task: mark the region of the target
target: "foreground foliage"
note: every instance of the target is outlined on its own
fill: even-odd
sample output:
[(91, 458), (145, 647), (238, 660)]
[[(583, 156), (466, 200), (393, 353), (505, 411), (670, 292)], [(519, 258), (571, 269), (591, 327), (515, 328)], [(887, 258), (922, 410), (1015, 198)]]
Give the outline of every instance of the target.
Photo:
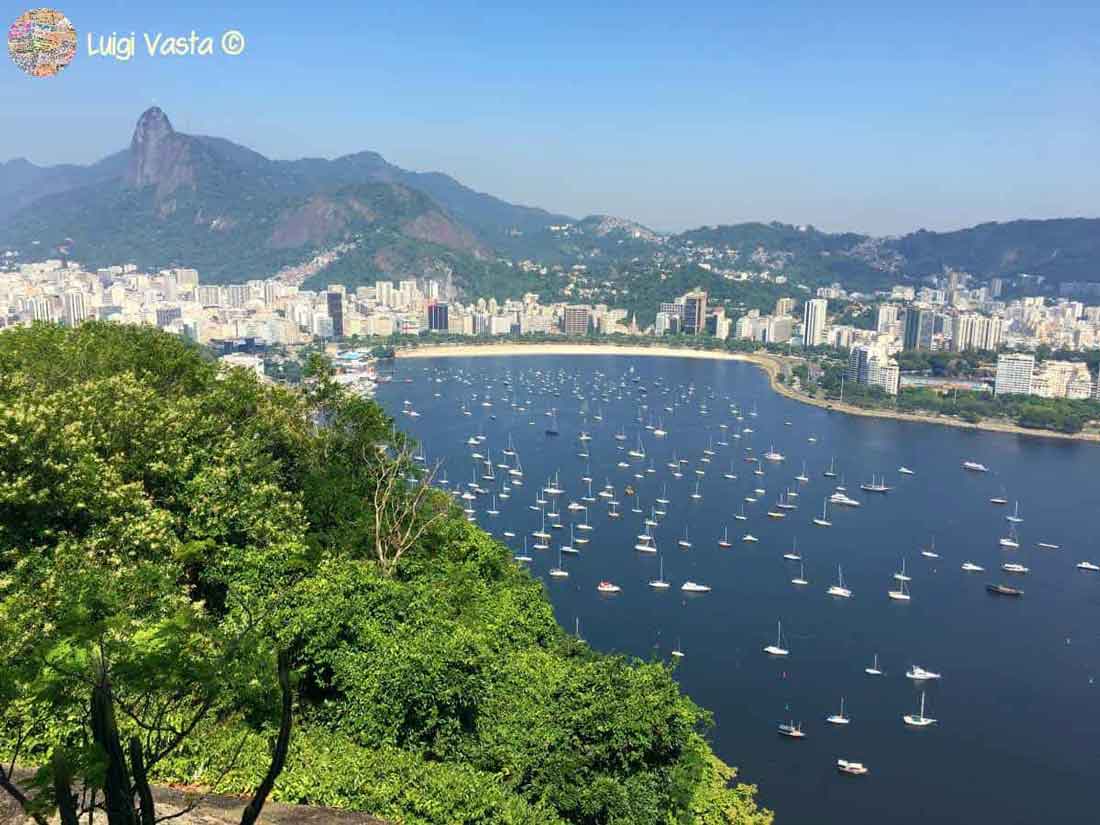
[[(680, 694), (667, 666), (596, 654), (560, 630), (539, 583), (514, 565), (507, 550), (464, 519), (445, 495), (391, 482), (407, 446), (378, 406), (333, 386), (321, 362), (311, 363), (301, 392), (263, 385), (246, 372), (220, 372), (194, 348), (153, 330), (91, 324), (72, 330), (43, 326), (0, 333), (0, 743), (5, 761), (40, 766), (36, 814), (43, 816), (74, 789), (113, 787), (130, 809), (110, 822), (146, 821), (141, 779), (175, 780), (248, 795), (273, 779), (272, 798), (364, 810), (404, 823), (768, 823), (772, 816), (756, 808), (751, 787), (730, 785), (734, 773), (715, 757), (702, 737), (708, 715)], [(411, 514), (397, 499), (385, 505), (395, 524), (375, 518), (379, 494), (421, 498)], [(281, 754), (291, 701), (295, 723), (282, 770)], [(104, 736), (104, 716), (95, 707), (113, 709), (115, 737)]]

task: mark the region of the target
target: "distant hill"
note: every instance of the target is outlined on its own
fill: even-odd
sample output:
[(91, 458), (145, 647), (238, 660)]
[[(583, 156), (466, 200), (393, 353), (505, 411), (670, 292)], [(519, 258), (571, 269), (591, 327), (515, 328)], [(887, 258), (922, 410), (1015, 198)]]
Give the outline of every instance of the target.
[(536, 226), (562, 218), (471, 191), (444, 175), (409, 172), (391, 165), (375, 153), (360, 153), (333, 160), (274, 161), (222, 138), (178, 134), (163, 111), (154, 107), (140, 116), (130, 148), (92, 166), (38, 167), (21, 160), (0, 166), (0, 192), (9, 206), (0, 216), (0, 241), (32, 257), (67, 253), (92, 267), (130, 261), (144, 267), (195, 266), (208, 283), (266, 276), (341, 243), (356, 244), (357, 276), (364, 282), (383, 272), (392, 277), (413, 276), (433, 261), (462, 280), (464, 272), (482, 270), (493, 255), (489, 241), (512, 228)]
[[(274, 160), (220, 137), (176, 133), (164, 112), (154, 107), (140, 116), (130, 147), (89, 166), (40, 167), (21, 159), (0, 164), (0, 245), (18, 250), (27, 260), (65, 253), (90, 266), (133, 262), (147, 268), (181, 265), (199, 268), (206, 283), (259, 278), (312, 261), (325, 261), (310, 269), (310, 287), (337, 280), (353, 287), (381, 276), (401, 278), (431, 274), (477, 294), (514, 294), (541, 286), (536, 276), (506, 262), (529, 258), (544, 265), (583, 266), (615, 296), (615, 287), (633, 278), (633, 295), (641, 294), (638, 281), (681, 266), (703, 288), (727, 289), (717, 268), (697, 268), (699, 248), (724, 249), (723, 266), (781, 272), (810, 285), (837, 281), (863, 291), (956, 268), (981, 276), (1043, 275), (1049, 282), (1100, 281), (1100, 219), (1021, 220), (942, 233), (924, 231), (884, 239), (858, 233), (825, 233), (811, 226), (753, 223), (700, 228), (669, 236), (611, 215), (575, 218), (509, 202), (468, 188), (445, 174), (404, 171), (370, 150), (332, 159)], [(541, 285), (552, 290), (557, 282), (542, 280)]]

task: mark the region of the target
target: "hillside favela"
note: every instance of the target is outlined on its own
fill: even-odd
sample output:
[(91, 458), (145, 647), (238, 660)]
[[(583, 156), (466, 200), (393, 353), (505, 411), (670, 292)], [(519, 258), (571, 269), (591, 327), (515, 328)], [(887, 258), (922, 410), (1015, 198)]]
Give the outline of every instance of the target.
[(0, 825), (257, 825), (1093, 825), (1098, 821), (1100, 620), (1100, 227), (1097, 111), (1099, 10), (1032, 6), (901, 9), (793, 4), (756, 8), (562, 4), (551, 10), (454, 6), (231, 10), (201, 1), (193, 8), (8, 9), (10, 66), (0, 73), (0, 106), (17, 126), (0, 131)]

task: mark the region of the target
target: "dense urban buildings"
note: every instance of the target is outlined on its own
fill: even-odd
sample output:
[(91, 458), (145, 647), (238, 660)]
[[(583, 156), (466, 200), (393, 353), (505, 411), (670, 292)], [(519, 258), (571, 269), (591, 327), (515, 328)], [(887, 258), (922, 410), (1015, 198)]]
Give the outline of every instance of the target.
[[(896, 394), (901, 386), (898, 352), (1001, 352), (992, 384), (996, 393), (1061, 398), (1095, 398), (1098, 384), (1084, 364), (1048, 359), (1041, 362), (1032, 354), (1042, 346), (1053, 350), (1100, 349), (1100, 308), (1075, 299), (1026, 296), (1003, 302), (995, 297), (1004, 284), (969, 287), (969, 275), (950, 271), (922, 286), (898, 285), (874, 295), (851, 293), (838, 284), (813, 290), (792, 283), (791, 294), (775, 299), (772, 313), (719, 300), (698, 288), (657, 305), (652, 325), (640, 328), (628, 310), (599, 303), (563, 302), (545, 303), (534, 293), (507, 300), (485, 297), (461, 300), (449, 283), (430, 278), (379, 281), (352, 289), (334, 283), (317, 292), (272, 278), (225, 285), (204, 285), (195, 269), (175, 268), (147, 274), (128, 264), (90, 271), (71, 261), (54, 260), (0, 267), (0, 327), (43, 321), (75, 326), (91, 319), (153, 325), (200, 342), (250, 341), (263, 346), (430, 333), (465, 336), (631, 334), (703, 336), (720, 340), (730, 338), (789, 348), (831, 346), (847, 354), (847, 380)], [(844, 322), (854, 312), (865, 317), (860, 325)], [(782, 275), (766, 279), (774, 287), (788, 283)]]

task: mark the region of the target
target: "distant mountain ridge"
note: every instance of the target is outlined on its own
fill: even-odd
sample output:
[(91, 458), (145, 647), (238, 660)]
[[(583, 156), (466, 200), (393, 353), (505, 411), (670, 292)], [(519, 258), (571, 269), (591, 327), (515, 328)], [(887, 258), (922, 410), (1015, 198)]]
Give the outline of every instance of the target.
[[(155, 106), (140, 116), (129, 147), (94, 164), (40, 167), (21, 159), (0, 163), (0, 246), (18, 250), (27, 260), (63, 253), (92, 266), (131, 262), (147, 268), (181, 265), (198, 267), (207, 283), (268, 276), (339, 246), (343, 257), (313, 277), (312, 286), (322, 285), (328, 275), (361, 284), (378, 277), (451, 276), (459, 288), (519, 291), (536, 286), (538, 281), (496, 259), (533, 259), (544, 264), (583, 264), (613, 283), (625, 268), (647, 260), (655, 271), (701, 247), (737, 250), (736, 267), (779, 270), (809, 282), (837, 280), (867, 289), (956, 267), (982, 277), (1040, 274), (1052, 282), (1100, 280), (1100, 219), (1075, 218), (992, 223), (948, 233), (918, 231), (901, 237), (879, 238), (859, 233), (833, 233), (776, 223), (752, 223), (700, 228), (677, 234), (662, 234), (622, 217), (599, 215), (581, 219), (508, 202), (469, 188), (443, 173), (404, 171), (370, 150), (330, 159), (273, 160), (224, 138), (176, 133), (165, 113)], [(700, 278), (720, 278), (703, 268)]]

